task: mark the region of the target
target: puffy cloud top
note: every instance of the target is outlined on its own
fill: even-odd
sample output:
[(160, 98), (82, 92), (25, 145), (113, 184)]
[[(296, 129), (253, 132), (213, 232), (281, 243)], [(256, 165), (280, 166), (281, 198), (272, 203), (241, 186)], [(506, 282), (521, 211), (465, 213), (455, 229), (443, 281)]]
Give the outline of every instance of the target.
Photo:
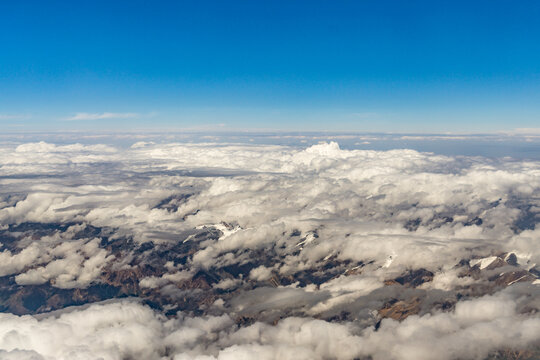
[[(46, 312), (21, 316), (6, 312), (0, 314), (0, 358), (45, 359), (126, 359), (230, 359), (258, 357), (264, 359), (357, 359), (481, 359), (500, 350), (523, 349), (534, 352), (540, 338), (538, 291), (540, 188), (540, 162), (445, 156), (411, 150), (374, 151), (341, 149), (336, 142), (318, 144), (304, 149), (285, 146), (198, 143), (194, 144), (139, 142), (124, 148), (101, 145), (59, 145), (42, 142), (0, 146), (0, 286), (10, 291), (0, 305), (17, 313)], [(51, 312), (46, 311), (127, 295), (136, 295), (156, 309), (135, 301), (102, 302)]]

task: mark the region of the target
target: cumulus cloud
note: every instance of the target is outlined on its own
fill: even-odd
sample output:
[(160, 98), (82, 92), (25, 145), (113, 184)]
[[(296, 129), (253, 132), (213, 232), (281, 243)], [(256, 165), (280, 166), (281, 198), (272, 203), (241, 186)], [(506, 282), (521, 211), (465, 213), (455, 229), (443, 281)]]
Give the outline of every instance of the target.
[(272, 275), (271, 269), (268, 268), (263, 265), (259, 266), (259, 267), (252, 269), (249, 275), (250, 278), (257, 281), (262, 281), (270, 279)]
[[(0, 358), (116, 358), (143, 357), (148, 359), (229, 358), (315, 358), (434, 359), (481, 358), (498, 349), (538, 346), (538, 265), (540, 261), (538, 218), (540, 206), (540, 162), (445, 156), (405, 149), (385, 151), (345, 150), (333, 141), (304, 148), (254, 144), (136, 142), (131, 146), (36, 143), (0, 145), (0, 278), (13, 289), (20, 288), (5, 307), (38, 312), (76, 302), (82, 297), (101, 300), (93, 291), (101, 285), (108, 297), (138, 295), (159, 311), (135, 302), (104, 303), (47, 315), (18, 316), (4, 312), (0, 327)], [(70, 295), (33, 306), (31, 301), (50, 287)], [(19, 299), (31, 303), (23, 309), (12, 304)], [(106, 114), (84, 114), (97, 119)]]
[(17, 273), (22, 270), (27, 266), (35, 262), (40, 256), (41, 252), (37, 244), (31, 244), (20, 252), (16, 254), (12, 254), (11, 251), (7, 250), (0, 252), (0, 276), (4, 276), (12, 274)]
[(154, 288), (166, 285), (171, 283), (180, 282), (191, 278), (193, 274), (187, 271), (180, 271), (173, 273), (167, 273), (159, 277), (154, 276), (146, 277), (140, 280), (139, 286), (149, 288)]
[(495, 296), (488, 296), (475, 300), (458, 303), (454, 312), (421, 317), (413, 316), (400, 323), (394, 320), (383, 320), (379, 332), (369, 328), (363, 334), (366, 340), (363, 351), (367, 353), (377, 353), (379, 358), (400, 359), (431, 359), (435, 357), (440, 359), (483, 358), (487, 356), (489, 352), (499, 348), (514, 348), (524, 347), (528, 344), (537, 344), (539, 339), (536, 333), (540, 324), (540, 318), (521, 316), (516, 313), (515, 302), (503, 294)]
[(176, 319), (169, 319), (136, 302), (126, 301), (93, 305), (88, 307), (37, 317), (0, 314), (0, 348), (4, 350), (3, 356), (8, 354), (48, 359), (94, 358), (113, 359), (121, 358), (170, 359), (234, 359), (242, 358), (285, 359), (350, 359), (370, 356), (376, 359), (434, 359), (482, 358), (499, 349), (518, 349), (539, 343), (540, 318), (536, 316), (529, 317), (519, 313), (520, 308), (532, 300), (517, 300), (520, 294), (504, 292), (460, 303), (453, 312), (410, 317), (402, 322), (389, 319), (383, 320), (378, 330), (372, 327), (363, 330), (353, 323), (338, 324), (311, 318), (289, 317), (271, 325), (258, 322), (246, 327), (238, 327), (228, 315), (216, 316), (190, 317), (180, 313)]
[[(2, 171), (6, 175), (30, 173), (56, 173), (64, 179), (47, 181), (25, 179), (27, 190), (11, 182), (10, 186), (28, 192), (25, 199), (0, 210), (0, 218), (4, 224), (28, 221), (45, 221), (52, 222), (83, 221), (99, 226), (113, 227), (142, 241), (153, 240), (158, 232), (176, 234), (200, 226), (213, 226), (222, 222), (239, 224), (234, 232), (214, 242), (207, 242), (193, 257), (193, 264), (211, 267), (221, 255), (239, 250), (285, 246), (287, 252), (302, 241), (281, 236), (298, 229), (307, 238), (297, 247), (302, 250), (300, 255), (286, 260), (278, 270), (285, 273), (306, 263), (313, 263), (330, 254), (344, 260), (375, 260), (391, 267), (424, 267), (435, 269), (443, 257), (453, 260), (470, 255), (464, 246), (491, 247), (493, 241), (498, 242), (498, 250), (518, 251), (531, 262), (540, 262), (538, 251), (522, 242), (516, 237), (515, 226), (525, 214), (539, 188), (538, 163), (495, 162), (452, 158), (408, 150), (376, 151), (344, 151), (335, 143), (316, 145), (304, 150), (275, 146), (214, 146), (210, 144), (174, 144), (137, 146), (120, 152), (110, 147), (37, 143), (20, 145), (13, 150), (6, 149)], [(177, 189), (191, 187), (197, 194), (180, 204), (174, 212), (153, 207), (157, 199), (173, 195)], [(83, 172), (85, 185), (70, 186), (68, 193), (64, 184), (66, 176), (75, 184)], [(131, 172), (141, 180), (126, 182), (122, 172)], [(222, 169), (256, 172), (229, 176)], [(310, 239), (308, 233), (316, 228), (318, 237)], [(89, 171), (93, 171), (93, 180), (86, 178)], [(143, 184), (146, 174), (152, 174), (147, 183)], [(509, 247), (510, 238), (517, 246)]]
[[(52, 285), (59, 288), (74, 288), (87, 286), (100, 275), (103, 267), (115, 257), (107, 253), (107, 251), (98, 247), (99, 239), (94, 239), (83, 244), (82, 241), (75, 241), (62, 243), (50, 251), (49, 256), (54, 259), (43, 266), (35, 267), (25, 272), (18, 274), (15, 278), (15, 282), (20, 285), (36, 285), (45, 283), (51, 281)], [(47, 253), (44, 249), (43, 253)]]

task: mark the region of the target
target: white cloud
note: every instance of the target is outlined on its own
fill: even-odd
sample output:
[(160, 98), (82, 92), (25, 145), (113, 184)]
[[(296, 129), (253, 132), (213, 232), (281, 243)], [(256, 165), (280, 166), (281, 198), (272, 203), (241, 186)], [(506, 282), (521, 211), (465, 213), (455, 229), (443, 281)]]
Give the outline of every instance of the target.
[(272, 269), (268, 268), (263, 265), (259, 266), (259, 267), (252, 269), (249, 275), (249, 278), (256, 281), (265, 281), (270, 279), (272, 275)]
[(37, 244), (33, 243), (27, 247), (17, 254), (12, 254), (11, 251), (7, 250), (0, 252), (0, 276), (4, 276), (14, 274), (19, 272), (29, 265), (34, 263), (40, 256), (41, 252)]
[[(109, 255), (107, 251), (98, 247), (99, 239), (94, 239), (89, 241), (82, 240), (76, 241), (64, 242), (53, 248), (48, 255), (53, 259), (44, 266), (33, 267), (33, 268), (14, 277), (18, 285), (39, 285), (51, 281), (52, 285), (59, 288), (85, 288), (98, 278), (104, 266), (114, 259), (114, 255)], [(43, 249), (41, 253), (46, 254), (49, 249)]]
[(119, 113), (105, 112), (103, 113), (77, 113), (73, 116), (65, 119), (70, 121), (85, 120), (91, 120), (112, 119), (121, 119), (134, 118), (139, 115), (136, 113)]
[(510, 134), (527, 135), (540, 135), (540, 128), (517, 128), (509, 132)]
[[(531, 310), (537, 308), (538, 286), (517, 283), (490, 297), (470, 291), (467, 296), (479, 298), (457, 301), (454, 310), (443, 312), (429, 306), (466, 291), (468, 286), (491, 289), (488, 280), (511, 267), (492, 269), (485, 265), (474, 278), (456, 266), (461, 260), (482, 259), (513, 251), (519, 263), (510, 270), (526, 271), (540, 262), (539, 230), (533, 220), (540, 207), (540, 162), (442, 156), (410, 150), (373, 151), (341, 149), (337, 143), (322, 143), (306, 148), (267, 145), (160, 143), (156, 141), (120, 148), (102, 145), (34, 143), (0, 145), (0, 229), (26, 222), (83, 224), (45, 236), (18, 234), (13, 246), (0, 252), (0, 275), (12, 276), (19, 285), (51, 283), (60, 288), (83, 288), (99, 281), (103, 268), (130, 269), (136, 256), (146, 256), (154, 250), (136, 251), (138, 245), (152, 241), (155, 247), (187, 246), (188, 256), (181, 263), (168, 259), (167, 273), (152, 272), (139, 278), (139, 284), (147, 293), (186, 297), (182, 287), (199, 271), (230, 266), (247, 268), (202, 286), (231, 294), (217, 302), (224, 315), (167, 319), (141, 305), (127, 302), (96, 305), (55, 316), (25, 317), (1, 314), (0, 339), (0, 357), (39, 354), (45, 358), (164, 358), (271, 358), (350, 358), (366, 356), (382, 359), (478, 358), (501, 347), (524, 347), (538, 341), (539, 319)], [(409, 295), (424, 299), (422, 311), (401, 322), (385, 319), (377, 331), (370, 327), (384, 301)], [(133, 246), (117, 251), (101, 246), (99, 236), (74, 237), (85, 224), (111, 229), (111, 239), (133, 238)], [(414, 289), (385, 285), (406, 271), (422, 268), (433, 272), (433, 279)], [(259, 322), (239, 328), (233, 321), (238, 314), (254, 314), (269, 322), (285, 317), (275, 326)], [(332, 323), (308, 317), (338, 315), (347, 310), (359, 317), (353, 322)], [(322, 279), (320, 284), (301, 285), (301, 277)], [(203, 231), (213, 231), (219, 235), (197, 238)], [(291, 280), (286, 287), (277, 280)]]
[[(45, 143), (34, 143), (1, 149), (3, 164), (0, 173), (5, 175), (44, 174), (78, 171), (93, 173), (94, 184), (65, 188), (61, 180), (48, 182), (27, 180), (17, 190), (29, 192), (24, 200), (0, 210), (0, 220), (3, 224), (26, 221), (86, 221), (97, 226), (119, 227), (122, 233), (132, 234), (141, 241), (147, 241), (155, 229), (173, 234), (200, 226), (224, 222), (240, 224), (242, 229), (214, 243), (208, 242), (194, 257), (195, 263), (210, 266), (220, 255), (240, 249), (266, 248), (277, 242), (290, 246), (282, 234), (300, 227), (304, 231), (310, 231), (320, 223), (326, 224), (319, 232), (319, 239), (306, 245), (298, 259), (283, 265), (281, 273), (299, 267), (298, 261), (313, 263), (332, 252), (341, 259), (385, 261), (395, 253), (391, 267), (423, 266), (436, 268), (443, 258), (453, 261), (459, 256), (470, 256), (463, 248), (464, 243), (489, 246), (492, 241), (499, 242), (500, 250), (518, 250), (507, 246), (514, 233), (511, 227), (522, 211), (514, 206), (538, 192), (540, 167), (537, 163), (467, 161), (408, 150), (377, 151), (341, 150), (336, 143), (315, 145), (305, 150), (275, 146), (192, 144), (153, 144), (121, 150), (99, 145), (85, 146), (79, 144), (59, 146)], [(111, 177), (111, 166), (139, 172), (153, 171), (157, 168), (172, 172), (191, 170), (182, 177), (176, 178), (156, 173), (148, 183), (127, 183), (122, 176)], [(186, 186), (197, 188), (198, 195), (181, 204), (176, 212), (152, 208), (152, 204)], [(198, 173), (211, 175), (224, 169), (246, 175), (200, 177)], [(525, 240), (518, 248), (540, 262), (538, 250), (524, 248)], [(414, 233), (407, 230), (404, 224), (418, 222)], [(482, 218), (482, 225), (472, 224), (478, 216)], [(106, 163), (108, 167), (98, 168), (99, 163)], [(501, 204), (492, 206), (499, 198)]]
[(247, 327), (238, 328), (229, 316), (187, 317), (180, 313), (178, 318), (170, 320), (135, 302), (124, 301), (73, 309), (48, 316), (35, 317), (0, 314), (0, 347), (4, 352), (0, 356), (19, 354), (29, 356), (58, 359), (91, 358), (115, 359), (132, 357), (150, 359), (177, 359), (229, 359), (248, 358), (277, 359), (349, 359), (371, 356), (376, 359), (413, 360), (433, 359), (484, 358), (493, 350), (526, 348), (540, 340), (540, 320), (538, 316), (528, 317), (518, 313), (516, 306), (521, 295), (507, 291), (459, 303), (454, 312), (412, 316), (401, 322), (389, 319), (383, 320), (378, 331), (372, 327), (362, 330), (354, 323), (338, 324), (310, 318), (289, 317), (281, 320), (275, 326), (257, 322)]

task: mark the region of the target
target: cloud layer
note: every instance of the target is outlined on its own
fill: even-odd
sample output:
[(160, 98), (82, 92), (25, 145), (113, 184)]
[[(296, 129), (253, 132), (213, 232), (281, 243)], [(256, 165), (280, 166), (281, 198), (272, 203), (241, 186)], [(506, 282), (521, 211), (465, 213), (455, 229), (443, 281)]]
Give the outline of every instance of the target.
[[(238, 327), (228, 315), (192, 317), (179, 313), (175, 319), (169, 319), (138, 303), (126, 301), (92, 305), (83, 309), (73, 309), (37, 318), (0, 313), (0, 357), (43, 359), (123, 359), (127, 358), (154, 359), (240, 359), (245, 358), (276, 359), (350, 359), (359, 358), (416, 360), (443, 359), (480, 359), (499, 349), (525, 348), (538, 343), (540, 328), (540, 318), (519, 315), (516, 308), (533, 299), (523, 299), (523, 294), (515, 290), (459, 303), (454, 311), (447, 313), (439, 312), (422, 316), (412, 316), (401, 322), (385, 318), (377, 330), (370, 328), (362, 330), (355, 323), (333, 323), (311, 318), (289, 317), (274, 325), (257, 322), (247, 327)], [(529, 296), (539, 296), (538, 290)]]
[[(0, 357), (55, 358), (156, 358), (288, 358), (319, 358), (432, 359), (480, 359), (504, 349), (533, 349), (539, 345), (538, 290), (540, 187), (540, 162), (444, 156), (410, 150), (373, 151), (341, 149), (335, 141), (302, 148), (273, 145), (203, 144), (138, 142), (127, 148), (104, 145), (59, 145), (42, 142), (0, 146), (0, 233), (0, 282), (17, 290), (2, 306), (16, 313), (41, 312), (116, 296), (137, 295), (157, 310), (137, 302), (104, 303), (36, 317), (4, 313), (0, 335)], [(65, 333), (74, 333), (69, 343), (62, 342)]]

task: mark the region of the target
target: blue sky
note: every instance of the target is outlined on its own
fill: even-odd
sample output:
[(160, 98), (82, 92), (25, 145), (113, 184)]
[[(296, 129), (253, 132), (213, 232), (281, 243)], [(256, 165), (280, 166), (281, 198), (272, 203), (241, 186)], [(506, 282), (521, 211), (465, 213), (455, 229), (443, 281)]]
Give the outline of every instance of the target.
[(0, 1), (0, 127), (6, 131), (55, 130), (159, 130), (168, 129), (227, 130), (451, 132), (488, 132), (540, 127), (540, 1), (530, 1), (134, 1), (21, 1)]

